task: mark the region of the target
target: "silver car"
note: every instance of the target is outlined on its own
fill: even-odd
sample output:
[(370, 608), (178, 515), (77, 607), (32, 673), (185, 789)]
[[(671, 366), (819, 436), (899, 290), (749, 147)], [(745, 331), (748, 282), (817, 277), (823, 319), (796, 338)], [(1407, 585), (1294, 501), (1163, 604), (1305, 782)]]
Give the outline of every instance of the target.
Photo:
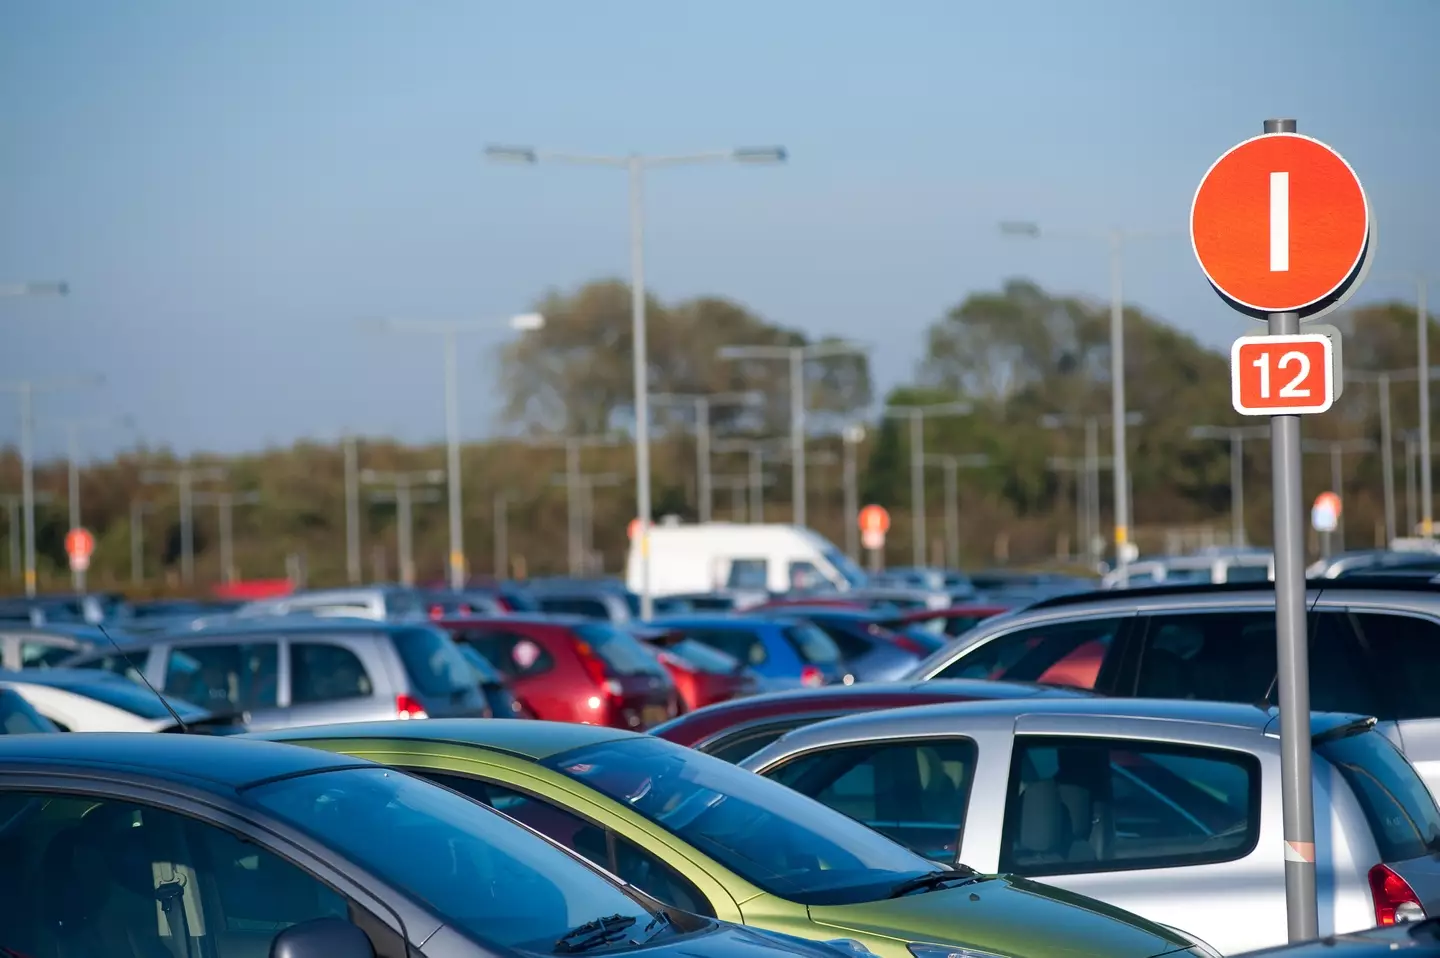
[[(1273, 587), (1265, 584), (1161, 587), (1054, 597), (1017, 612), (986, 620), (920, 664), (907, 678), (998, 678), (1082, 687), (1111, 696), (1216, 700), (1251, 704), (1276, 702), (1276, 648)], [(1404, 752), (1434, 793), (1440, 794), (1440, 588), (1423, 581), (1359, 580), (1312, 581), (1308, 592), (1312, 709), (1377, 716), (1381, 731)]]
[(157, 689), (218, 713), (234, 711), (246, 713), (247, 726), (256, 729), (403, 718), (452, 717), (490, 717), (491, 712), (473, 669), (447, 634), (427, 624), (380, 623), (366, 620), (316, 619), (299, 616), (255, 621), (236, 620), (223, 627), (149, 637), (120, 649), (98, 649), (63, 662), (66, 667), (103, 669), (136, 678), (136, 669)]
[[(1186, 929), (1225, 954), (1287, 942), (1279, 745), (1276, 712), (1247, 705), (1176, 701), (1031, 698), (922, 706), (839, 718), (796, 730), (741, 763), (855, 818), (937, 860), (964, 863), (984, 873), (1012, 873), (1087, 895), (1161, 923)], [(1440, 809), (1408, 763), (1369, 718), (1316, 713), (1313, 722), (1320, 930), (1337, 934), (1440, 912)]]

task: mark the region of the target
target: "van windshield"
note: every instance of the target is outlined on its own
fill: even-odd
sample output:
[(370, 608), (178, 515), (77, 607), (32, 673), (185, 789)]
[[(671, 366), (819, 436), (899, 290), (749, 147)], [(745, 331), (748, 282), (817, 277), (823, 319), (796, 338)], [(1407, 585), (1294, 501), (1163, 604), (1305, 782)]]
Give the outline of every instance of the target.
[(828, 546), (822, 549), (822, 557), (831, 564), (852, 590), (865, 587), (869, 580), (867, 575), (845, 555), (833, 546)]

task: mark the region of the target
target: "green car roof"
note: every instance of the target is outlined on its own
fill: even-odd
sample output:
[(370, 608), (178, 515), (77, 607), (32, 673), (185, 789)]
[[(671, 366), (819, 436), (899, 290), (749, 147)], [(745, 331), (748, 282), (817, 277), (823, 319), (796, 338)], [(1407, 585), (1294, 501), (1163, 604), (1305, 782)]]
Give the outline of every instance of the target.
[(395, 720), (291, 728), (251, 733), (245, 736), (279, 742), (294, 742), (330, 740), (383, 739), (458, 743), (501, 751), (539, 762), (561, 753), (584, 746), (642, 736), (638, 733), (592, 725), (544, 722), (516, 719), (426, 719), (409, 721)]

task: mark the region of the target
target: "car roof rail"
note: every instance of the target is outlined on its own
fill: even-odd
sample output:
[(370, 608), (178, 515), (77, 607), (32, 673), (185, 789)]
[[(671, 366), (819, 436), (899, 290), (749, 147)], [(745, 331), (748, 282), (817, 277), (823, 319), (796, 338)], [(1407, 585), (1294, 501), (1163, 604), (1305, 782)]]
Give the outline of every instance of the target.
[[(1040, 600), (1024, 607), (1028, 610), (1062, 607), (1111, 598), (1133, 597), (1140, 598), (1171, 596), (1244, 593), (1250, 592), (1273, 593), (1273, 583), (1251, 582), (1228, 583), (1185, 583), (1148, 585), (1142, 587), (1091, 591), (1055, 596)], [(1440, 592), (1440, 582), (1427, 577), (1399, 575), (1391, 576), (1378, 574), (1352, 577), (1311, 579), (1306, 581), (1307, 589), (1316, 590)]]

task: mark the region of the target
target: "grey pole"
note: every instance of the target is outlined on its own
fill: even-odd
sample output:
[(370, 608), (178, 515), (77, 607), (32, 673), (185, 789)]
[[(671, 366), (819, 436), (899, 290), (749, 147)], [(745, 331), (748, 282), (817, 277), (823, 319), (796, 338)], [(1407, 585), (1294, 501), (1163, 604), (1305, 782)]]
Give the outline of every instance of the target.
[(1336, 537), (1338, 544), (1338, 551), (1345, 551), (1345, 529), (1343, 505), (1346, 499), (1346, 495), (1343, 491), (1343, 479), (1341, 446), (1336, 443), (1331, 445), (1330, 451), (1331, 465), (1331, 487), (1341, 499), (1342, 505), (1341, 514), (1336, 524)]
[(947, 457), (944, 461), (944, 483), (947, 557), (948, 565), (952, 570), (960, 568), (959, 549), (958, 484), (957, 480), (958, 462), (954, 457)]
[(1232, 546), (1242, 547), (1246, 544), (1244, 494), (1243, 490), (1244, 476), (1243, 445), (1244, 435), (1237, 430), (1231, 432), (1230, 472), (1232, 507)]
[(132, 499), (130, 514), (131, 577), (133, 584), (138, 586), (144, 582), (144, 530), (143, 521), (144, 503), (137, 499)]
[(352, 585), (358, 585), (363, 578), (360, 541), (358, 444), (354, 435), (347, 435), (343, 442), (344, 465), (344, 486), (346, 517), (346, 545), (347, 581)]
[(398, 557), (402, 585), (413, 586), (415, 582), (415, 571), (413, 557), (413, 512), (410, 477), (404, 475), (397, 477), (394, 489), (397, 511), (397, 535)]
[[(1300, 416), (1271, 417), (1274, 488), (1274, 539), (1277, 643), (1286, 903), (1290, 942), (1309, 940), (1319, 936), (1316, 876), (1305, 577), (1304, 572), (1304, 506), (1301, 488)], [(1270, 335), (1297, 335), (1300, 328), (1298, 313), (1271, 314), (1267, 327)], [(1265, 133), (1296, 132), (1294, 120), (1266, 120)]]
[(448, 565), (448, 577), (450, 588), (457, 591), (463, 588), (466, 577), (466, 565), (464, 548), (461, 477), (461, 455), (459, 425), (457, 333), (453, 327), (444, 331), (447, 456), (447, 481), (450, 547)]
[(793, 524), (798, 527), (805, 527), (807, 522), (806, 509), (807, 487), (805, 473), (805, 351), (803, 347), (793, 347), (790, 353), (791, 405), (792, 510)]
[(507, 497), (504, 492), (495, 494), (493, 505), (494, 541), (493, 545), (495, 577), (499, 580), (508, 579), (509, 571), (508, 538), (508, 504)]
[(653, 616), (653, 598), (651, 592), (650, 528), (652, 519), (649, 432), (648, 374), (648, 351), (645, 308), (643, 176), (644, 164), (640, 156), (630, 156), (628, 163), (630, 193), (631, 273), (634, 403), (636, 423), (637, 518), (638, 522), (637, 538), (640, 546), (640, 571), (639, 594), (642, 621), (649, 621)]
[(22, 490), (24, 516), (24, 583), (27, 597), (33, 597), (37, 590), (37, 577), (35, 543), (35, 508), (33, 430), (33, 385), (27, 382), (20, 384), (21, 424)]
[(758, 443), (750, 446), (748, 453), (750, 496), (749, 521), (756, 524), (764, 522), (764, 498), (762, 450)]
[(846, 428), (842, 437), (844, 458), (843, 471), (844, 520), (845, 530), (846, 554), (854, 563), (859, 561), (859, 544), (858, 515), (859, 511), (857, 471), (857, 446), (863, 441), (864, 429), (858, 423)]
[(732, 500), (732, 510), (734, 518), (740, 521), (748, 521), (748, 512), (746, 502), (746, 490), (749, 483), (748, 479), (743, 482), (735, 482), (731, 484)]
[(1085, 476), (1087, 495), (1087, 532), (1090, 537), (1085, 544), (1085, 552), (1092, 566), (1098, 559), (1094, 539), (1099, 537), (1101, 528), (1100, 479), (1098, 440), (1099, 423), (1096, 417), (1091, 416), (1085, 419)]
[(1390, 390), (1390, 376), (1382, 372), (1378, 378), (1380, 402), (1382, 458), (1384, 514), (1386, 541), (1388, 547), (1397, 537), (1393, 448)]
[(1428, 353), (1429, 323), (1427, 296), (1428, 288), (1427, 280), (1422, 277), (1417, 280), (1417, 324), (1419, 395), (1421, 531), (1424, 539), (1434, 539), (1433, 521), (1431, 444), (1430, 425), (1430, 366)]
[[(67, 427), (67, 485), (69, 520), (69, 528), (73, 530), (81, 527), (81, 514), (79, 473), (78, 424), (70, 423)], [(86, 590), (86, 573), (84, 569), (72, 568), (72, 585), (75, 591), (83, 594)]]
[(234, 578), (233, 537), (233, 495), (229, 493), (220, 493), (217, 497), (219, 513), (219, 527), (221, 570), (222, 582), (231, 583)]
[(182, 469), (179, 474), (179, 506), (182, 547), (182, 581), (188, 584), (194, 581), (195, 561), (193, 509), (193, 488), (190, 471)]
[(924, 434), (923, 429), (924, 413), (918, 411), (910, 416), (911, 430), (911, 467), (912, 531), (913, 538), (912, 551), (913, 563), (919, 568), (927, 567), (926, 524), (924, 493)]
[(1116, 573), (1121, 587), (1127, 584), (1128, 551), (1130, 539), (1130, 511), (1128, 466), (1126, 457), (1127, 445), (1127, 420), (1125, 404), (1125, 379), (1123, 305), (1123, 233), (1117, 229), (1111, 232), (1111, 371), (1112, 387), (1113, 475), (1114, 481)]
[(582, 513), (580, 463), (580, 445), (578, 439), (570, 438), (565, 443), (566, 463), (565, 481), (567, 496), (567, 545), (569, 574), (573, 577), (581, 575), (582, 554), (581, 533)]
[(701, 396), (696, 398), (697, 503), (698, 518), (701, 523), (711, 522), (713, 493), (712, 488), (710, 442), (710, 403), (707, 397)]
[(1417, 479), (1417, 435), (1414, 431), (1406, 433), (1404, 438), (1406, 463), (1406, 511), (1407, 521), (1406, 536), (1412, 536), (1418, 528), (1417, 506), (1418, 502)]
[(9, 571), (12, 579), (22, 579), (21, 566), (21, 548), (22, 536), (20, 527), (21, 523), (21, 505), (23, 501), (23, 496), (8, 495), (3, 497), (6, 503), (8, 512), (8, 521)]

